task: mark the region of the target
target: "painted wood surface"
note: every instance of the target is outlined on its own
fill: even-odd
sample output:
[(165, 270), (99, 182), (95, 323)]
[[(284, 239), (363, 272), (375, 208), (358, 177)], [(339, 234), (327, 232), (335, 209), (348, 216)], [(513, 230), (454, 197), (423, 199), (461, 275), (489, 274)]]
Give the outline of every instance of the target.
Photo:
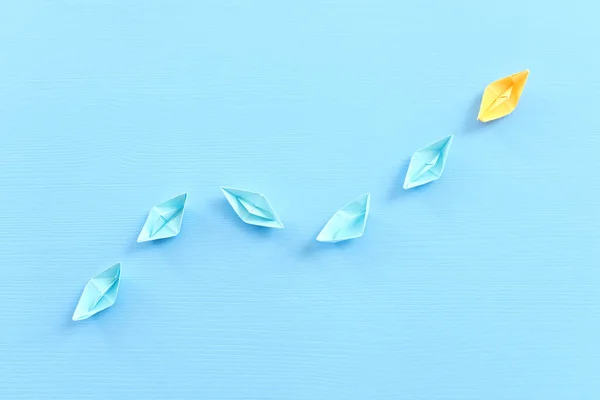
[[(314, 1), (19, 1), (4, 1), (0, 15), (0, 195), (2, 226), (0, 230), (0, 396), (9, 399), (231, 399), (239, 400), (392, 399), (597, 399), (600, 395), (599, 228), (600, 206), (598, 101), (600, 60), (597, 3), (563, 4), (536, 0), (524, 2), (350, 0)], [(364, 192), (371, 192), (371, 213), (363, 239), (334, 246), (320, 245), (313, 240), (328, 218), (340, 207)], [(487, 83), (527, 68), (532, 72), (518, 107), (512, 115), (486, 125), (476, 121), (480, 98)], [(119, 261), (124, 264), (117, 305), (79, 324), (69, 319), (88, 278)], [(417, 148), (452, 133), (456, 136), (441, 180), (406, 192), (401, 188), (409, 158)], [(151, 206), (186, 190), (190, 194), (180, 236), (160, 243), (136, 244), (136, 238)], [(219, 191), (222, 184), (265, 193), (286, 227), (271, 231), (242, 224)]]

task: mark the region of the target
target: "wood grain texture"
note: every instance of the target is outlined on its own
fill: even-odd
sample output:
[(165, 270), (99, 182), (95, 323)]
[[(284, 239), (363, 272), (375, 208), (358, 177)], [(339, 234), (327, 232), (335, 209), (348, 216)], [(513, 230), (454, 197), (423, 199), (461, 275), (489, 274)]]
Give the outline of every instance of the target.
[[(600, 55), (593, 50), (600, 33), (591, 1), (583, 7), (551, 6), (543, 2), (395, 2), (390, 0), (169, 2), (93, 0), (85, 2), (8, 1), (0, 15), (0, 199), (3, 227), (0, 231), (0, 396), (9, 399), (233, 399), (237, 400), (394, 399), (597, 399), (600, 394), (597, 372), (600, 365), (599, 260), (600, 184), (596, 172), (600, 150), (600, 124), (596, 118)], [(319, 245), (313, 240), (332, 212), (364, 192), (372, 193), (371, 213), (364, 238), (335, 246)], [(526, 68), (532, 72), (517, 110), (507, 118), (484, 125), (475, 121), (481, 94), (488, 82)], [(92, 275), (118, 261), (123, 263), (121, 292), (115, 306), (80, 324), (69, 320), (84, 285)], [(185, 190), (190, 196), (181, 234), (173, 240), (141, 245), (134, 242), (151, 206)], [(430, 185), (407, 191), (400, 189), (412, 151), (451, 133), (456, 134), (443, 177)], [(218, 189), (221, 184), (265, 193), (285, 224), (285, 229), (269, 231), (245, 225), (235, 216)]]

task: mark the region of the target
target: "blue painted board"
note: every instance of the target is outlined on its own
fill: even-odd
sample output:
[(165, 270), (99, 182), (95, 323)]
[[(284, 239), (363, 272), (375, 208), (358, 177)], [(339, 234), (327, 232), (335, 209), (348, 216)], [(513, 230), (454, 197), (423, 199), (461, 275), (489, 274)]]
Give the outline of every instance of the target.
[[(0, 13), (0, 197), (2, 225), (0, 234), (0, 397), (8, 399), (232, 399), (239, 400), (428, 399), (598, 399), (600, 395), (600, 252), (599, 105), (600, 29), (596, 2), (491, 1), (296, 0), (216, 1), (6, 0)], [(363, 238), (334, 246), (320, 245), (314, 239), (329, 217), (344, 204), (366, 192), (372, 195), (369, 220)], [(532, 71), (517, 110), (506, 118), (486, 124), (475, 121), (485, 85), (526, 68)], [(95, 274), (119, 261), (123, 263), (118, 303), (84, 322), (73, 323), (71, 316), (85, 283)], [(411, 154), (417, 149), (451, 133), (456, 136), (441, 180), (406, 192), (401, 187)], [(152, 205), (183, 192), (189, 193), (182, 231), (175, 239), (139, 244), (135, 240)], [(239, 187), (265, 194), (285, 225), (284, 230), (265, 230), (242, 223), (220, 193), (219, 186)]]

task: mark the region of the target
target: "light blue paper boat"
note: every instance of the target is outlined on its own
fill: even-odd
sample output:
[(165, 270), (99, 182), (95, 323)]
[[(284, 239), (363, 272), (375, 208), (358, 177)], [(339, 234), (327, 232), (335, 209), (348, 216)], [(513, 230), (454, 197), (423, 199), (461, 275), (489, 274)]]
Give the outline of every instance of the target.
[(363, 235), (369, 213), (370, 205), (370, 193), (361, 196), (337, 211), (329, 220), (316, 238), (317, 241), (334, 243), (346, 240), (358, 238)]
[(404, 183), (403, 188), (408, 189), (422, 185), (436, 180), (440, 178), (443, 172), (450, 147), (453, 139), (453, 134), (428, 145), (416, 151), (412, 156), (408, 169)]
[(227, 200), (241, 220), (248, 224), (272, 228), (282, 228), (285, 227), (264, 195), (258, 193), (225, 187), (220, 187)]
[(152, 208), (146, 221), (137, 239), (137, 243), (173, 237), (179, 234), (181, 228), (187, 196), (186, 192), (171, 199), (156, 205)]
[(85, 287), (72, 317), (73, 321), (79, 321), (84, 320), (101, 311), (111, 306), (115, 303), (117, 297), (120, 281), (120, 270), (121, 264), (118, 263), (91, 278)]

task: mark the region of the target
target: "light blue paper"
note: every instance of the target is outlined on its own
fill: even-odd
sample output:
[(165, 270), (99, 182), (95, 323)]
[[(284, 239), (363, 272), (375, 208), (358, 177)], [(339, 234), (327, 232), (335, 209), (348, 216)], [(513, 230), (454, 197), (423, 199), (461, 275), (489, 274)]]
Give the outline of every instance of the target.
[(354, 200), (337, 211), (329, 220), (316, 238), (317, 241), (334, 243), (346, 240), (358, 238), (363, 235), (369, 213), (370, 205), (370, 194), (367, 193)]
[(138, 237), (137, 242), (145, 242), (159, 239), (163, 239), (173, 237), (179, 234), (181, 228), (187, 196), (186, 192), (171, 199), (156, 205), (152, 208), (146, 221)]
[(440, 178), (443, 172), (450, 147), (453, 139), (453, 135), (449, 135), (416, 151), (412, 156), (405, 179), (403, 188), (408, 189), (422, 185), (436, 180)]
[(84, 320), (101, 311), (113, 305), (116, 301), (120, 282), (120, 270), (121, 264), (118, 263), (98, 274), (89, 280), (85, 287), (72, 317), (73, 321), (79, 321)]
[(284, 226), (265, 196), (259, 193), (224, 187), (220, 187), (227, 200), (241, 220), (248, 224), (272, 228), (283, 228)]

